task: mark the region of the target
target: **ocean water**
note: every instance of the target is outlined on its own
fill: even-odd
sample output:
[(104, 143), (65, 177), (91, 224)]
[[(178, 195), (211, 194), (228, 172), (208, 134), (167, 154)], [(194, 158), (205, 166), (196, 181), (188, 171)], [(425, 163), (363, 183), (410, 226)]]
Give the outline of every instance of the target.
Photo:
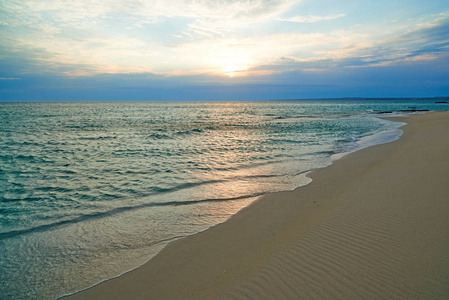
[(122, 102), (100, 103), (0, 103), (0, 299), (51, 299), (80, 290), (133, 269), (149, 260), (169, 242), (201, 231), (224, 221), (263, 194), (296, 188), (310, 182), (306, 175), (308, 171), (330, 165), (332, 154), (353, 151), (364, 145), (393, 139), (398, 136), (399, 123), (378, 119), (379, 112), (417, 109), (448, 110), (449, 104), (439, 104), (432, 100), (402, 100), (235, 102)]

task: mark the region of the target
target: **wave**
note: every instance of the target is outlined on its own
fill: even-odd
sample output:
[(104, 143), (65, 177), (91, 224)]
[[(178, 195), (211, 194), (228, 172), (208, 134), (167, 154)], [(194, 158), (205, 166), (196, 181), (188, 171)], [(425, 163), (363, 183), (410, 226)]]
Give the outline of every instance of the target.
[(130, 211), (147, 208), (154, 207), (179, 206), (193, 205), (197, 204), (215, 202), (219, 202), (234, 201), (243, 199), (254, 198), (267, 194), (265, 191), (248, 195), (243, 195), (234, 197), (222, 198), (212, 198), (195, 200), (185, 201), (152, 202), (131, 206), (126, 206), (120, 207), (107, 211), (81, 215), (75, 218), (29, 228), (0, 233), (0, 240), (8, 239), (23, 235), (54, 230), (62, 226), (87, 221), (94, 219), (99, 219), (125, 212)]
[(90, 140), (94, 141), (101, 140), (106, 140), (117, 139), (117, 137), (115, 136), (98, 136), (96, 137), (80, 137), (77, 139), (82, 140)]
[[(16, 230), (0, 233), (0, 240), (3, 240), (17, 237), (23, 235), (54, 230), (62, 226), (88, 221), (95, 219), (99, 219), (126, 212), (153, 207), (182, 206), (193, 205), (207, 203), (233, 201), (263, 196), (269, 192), (260, 192), (232, 197), (218, 198), (210, 198), (194, 200), (158, 202), (152, 202), (129, 206), (118, 207), (107, 211), (97, 212), (81, 215), (73, 218), (47, 224), (24, 229)], [(158, 188), (155, 192), (140, 196), (142, 198), (166, 194), (203, 185), (218, 183), (229, 182), (247, 179), (270, 178), (286, 176), (296, 176), (307, 173), (314, 169), (308, 169), (291, 174), (266, 174), (242, 176), (237, 176), (221, 180), (213, 180), (191, 183), (182, 184), (169, 188)], [(36, 201), (35, 197), (32, 201)]]

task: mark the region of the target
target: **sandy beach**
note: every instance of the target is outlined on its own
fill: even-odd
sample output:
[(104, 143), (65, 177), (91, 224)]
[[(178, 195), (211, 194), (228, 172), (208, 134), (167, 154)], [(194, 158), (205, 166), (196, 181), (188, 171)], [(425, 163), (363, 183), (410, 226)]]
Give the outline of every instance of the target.
[(110, 280), (64, 299), (449, 299), (449, 112), (433, 112), (400, 119), (408, 123), (400, 139), (391, 143), (370, 147), (343, 157), (331, 166), (311, 173), (312, 183), (293, 191), (276, 193), (263, 197), (222, 224), (170, 244), (147, 264), (118, 278)]

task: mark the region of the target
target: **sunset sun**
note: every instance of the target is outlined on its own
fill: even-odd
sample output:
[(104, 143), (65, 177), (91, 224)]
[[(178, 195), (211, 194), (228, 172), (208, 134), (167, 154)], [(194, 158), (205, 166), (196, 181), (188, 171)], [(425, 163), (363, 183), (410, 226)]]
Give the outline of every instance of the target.
[(235, 57), (224, 58), (217, 60), (217, 62), (221, 67), (221, 72), (225, 74), (229, 77), (233, 77), (236, 76), (241, 75), (246, 71), (248, 70), (248, 61), (247, 59), (235, 56)]

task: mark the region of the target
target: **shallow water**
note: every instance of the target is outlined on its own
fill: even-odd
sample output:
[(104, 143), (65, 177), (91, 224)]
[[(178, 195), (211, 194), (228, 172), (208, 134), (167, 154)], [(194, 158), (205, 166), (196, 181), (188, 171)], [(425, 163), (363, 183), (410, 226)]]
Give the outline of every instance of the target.
[(308, 183), (306, 171), (330, 165), (332, 154), (358, 149), (360, 138), (398, 128), (396, 123), (376, 118), (378, 111), (397, 111), (411, 108), (437, 110), (446, 110), (447, 106), (429, 101), (359, 101), (213, 102), (122, 102), (100, 103), (0, 103), (0, 246), (0, 294), (3, 299), (50, 299), (79, 290), (132, 269), (147, 261), (169, 241), (200, 231), (224, 221), (264, 193), (291, 189)]

